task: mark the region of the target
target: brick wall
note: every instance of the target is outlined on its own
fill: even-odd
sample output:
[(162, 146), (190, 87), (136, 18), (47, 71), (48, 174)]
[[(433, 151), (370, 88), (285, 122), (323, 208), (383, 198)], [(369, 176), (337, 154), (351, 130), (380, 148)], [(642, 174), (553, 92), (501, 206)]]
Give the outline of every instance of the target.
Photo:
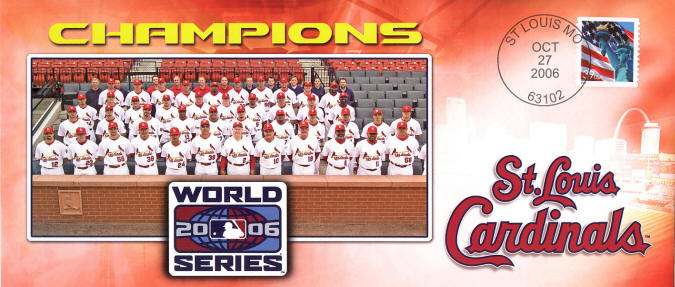
[[(133, 223), (165, 223), (167, 218), (168, 184), (174, 181), (284, 181), (288, 187), (288, 205), (289, 223), (294, 230), (293, 224), (426, 224), (427, 197), (426, 184), (426, 177), (422, 176), (244, 176), (134, 176), (77, 176), (73, 175), (55, 176), (33, 175), (32, 202), (32, 222), (110, 222)], [(83, 215), (60, 215), (58, 196), (58, 190), (81, 190)]]

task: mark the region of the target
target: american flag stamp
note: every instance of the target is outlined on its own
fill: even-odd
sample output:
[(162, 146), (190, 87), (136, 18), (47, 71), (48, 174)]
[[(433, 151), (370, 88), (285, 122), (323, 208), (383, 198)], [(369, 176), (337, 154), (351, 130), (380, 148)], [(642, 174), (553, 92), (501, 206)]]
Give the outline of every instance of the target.
[(577, 26), (581, 28), (584, 40), (579, 44), (578, 57), (579, 69), (578, 84), (590, 87), (637, 87), (639, 75), (638, 71), (639, 55), (639, 18), (593, 17), (579, 17)]

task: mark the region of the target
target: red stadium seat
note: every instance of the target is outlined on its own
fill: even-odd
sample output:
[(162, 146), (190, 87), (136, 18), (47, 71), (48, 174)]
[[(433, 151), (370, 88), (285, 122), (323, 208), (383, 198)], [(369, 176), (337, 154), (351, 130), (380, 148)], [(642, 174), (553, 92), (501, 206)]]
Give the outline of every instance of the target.
[(212, 67), (225, 67), (225, 65), (226, 65), (224, 60), (220, 59), (216, 59), (212, 61)]
[(205, 81), (210, 81), (211, 77), (211, 69), (209, 68), (199, 68), (198, 73), (198, 77), (204, 77)]
[(66, 67), (73, 68), (78, 66), (78, 60), (73, 59), (69, 59), (64, 62), (64, 67)]
[(200, 59), (199, 62), (199, 67), (206, 68), (210, 68), (212, 65), (212, 60), (210, 59)]
[(186, 66), (189, 67), (199, 67), (200, 65), (200, 61), (196, 59), (188, 59), (186, 62)]
[(196, 80), (196, 73), (195, 69), (183, 69), (184, 73), (184, 78), (182, 79), (187, 80), (193, 82)]
[(220, 82), (220, 81), (224, 74), (223, 71), (223, 69), (211, 69), (211, 77), (210, 81)]
[(187, 61), (183, 59), (176, 59), (174, 62), (174, 67), (185, 67), (187, 63)]
[(73, 71), (74, 71), (73, 80), (75, 82), (81, 83), (86, 81), (85, 78), (85, 68), (81, 68), (81, 67), (79, 68), (74, 68)]

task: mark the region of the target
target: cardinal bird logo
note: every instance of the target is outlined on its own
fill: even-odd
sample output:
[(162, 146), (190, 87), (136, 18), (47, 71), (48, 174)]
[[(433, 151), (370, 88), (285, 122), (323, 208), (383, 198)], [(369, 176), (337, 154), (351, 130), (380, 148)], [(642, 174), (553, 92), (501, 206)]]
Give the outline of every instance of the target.
[(153, 151), (153, 150), (149, 144), (147, 147), (149, 151)]
[(54, 156), (58, 156), (58, 155), (53, 149), (52, 151)]
[(211, 144), (209, 144), (210, 147), (215, 150), (215, 147)]
[(118, 145), (119, 150), (122, 151), (123, 151), (123, 150), (121, 146), (122, 145)]
[(309, 144), (308, 146), (307, 146), (309, 150), (313, 150)]
[(281, 153), (280, 152), (275, 146), (274, 149), (277, 153)]
[(378, 151), (380, 150), (376, 151), (377, 155), (380, 156), (381, 156), (380, 152)]
[(246, 147), (242, 147), (242, 149), (248, 153), (248, 149), (247, 151)]
[(410, 152), (412, 153), (412, 151), (409, 146), (406, 146), (406, 149)]

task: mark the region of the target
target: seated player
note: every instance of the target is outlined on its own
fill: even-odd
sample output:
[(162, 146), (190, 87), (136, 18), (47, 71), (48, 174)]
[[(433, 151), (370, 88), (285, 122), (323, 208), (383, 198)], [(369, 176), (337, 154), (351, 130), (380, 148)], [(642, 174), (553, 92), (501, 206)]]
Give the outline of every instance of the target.
[(138, 96), (133, 96), (131, 99), (131, 106), (127, 111), (126, 109), (124, 122), (130, 126), (138, 124), (143, 116), (143, 109)]
[(254, 147), (250, 138), (243, 135), (243, 126), (241, 122), (237, 121), (233, 121), (232, 126), (232, 136), (227, 139), (221, 148), (221, 161), (220, 174), (235, 175), (255, 175), (255, 166)]
[(76, 142), (67, 147), (67, 158), (71, 160), (74, 166), (74, 175), (96, 175), (95, 162), (97, 161), (98, 147), (94, 142), (89, 140), (87, 136), (87, 131), (83, 128), (78, 128), (76, 132)]
[(251, 139), (255, 136), (256, 132), (256, 124), (252, 120), (248, 118), (246, 113), (246, 109), (244, 105), (237, 106), (237, 118), (230, 121), (227, 125), (227, 127), (230, 128), (228, 135), (232, 135), (232, 131), (231, 129), (233, 123), (238, 122), (242, 124), (242, 132), (243, 136)]
[(321, 123), (319, 121), (317, 115), (317, 110), (315, 109), (311, 109), (308, 111), (309, 119), (308, 117), (309, 131), (309, 135), (315, 137), (316, 137), (317, 141), (321, 144), (324, 142), (326, 130), (325, 126)]
[(218, 175), (218, 169), (217, 164), (219, 157), (221, 145), (220, 140), (215, 136), (210, 133), (210, 123), (206, 118), (200, 121), (200, 135), (194, 138), (191, 143), (191, 154), (194, 156), (197, 163), (195, 169), (195, 175)]
[(219, 115), (222, 120), (226, 122), (228, 122), (236, 117), (236, 106), (231, 104), (228, 92), (224, 94), (222, 94), (222, 98), (221, 103), (218, 107)]
[(97, 111), (92, 107), (87, 105), (86, 100), (86, 94), (80, 94), (77, 96), (78, 104), (76, 107), (77, 117), (87, 123), (88, 129), (89, 134), (93, 134), (94, 128), (98, 120)]
[(385, 152), (387, 155), (389, 162), (388, 171), (388, 175), (413, 175), (413, 166), (414, 158), (418, 155), (419, 149), (419, 145), (417, 141), (414, 137), (408, 135), (408, 127), (405, 121), (398, 121), (396, 128), (396, 136), (388, 138), (385, 145)]
[[(218, 111), (216, 106), (211, 106), (209, 110), (209, 118), (208, 118), (210, 129), (210, 133), (214, 136), (218, 138), (220, 143), (224, 143), (227, 138), (230, 134), (229, 135), (229, 130), (225, 121), (221, 120), (218, 116)], [(195, 129), (196, 135), (200, 135), (201, 133), (200, 129)]]
[(190, 145), (181, 140), (181, 131), (176, 127), (172, 127), (169, 132), (170, 136), (170, 141), (162, 146), (161, 157), (165, 158), (166, 162), (166, 175), (187, 175), (186, 166), (191, 157)]
[(180, 132), (180, 139), (182, 142), (187, 144), (191, 142), (191, 141), (194, 136), (197, 127), (195, 127), (195, 121), (191, 118), (187, 117), (187, 108), (183, 105), (178, 105), (178, 118), (175, 118), (166, 128), (170, 130), (173, 128), (177, 128)]
[(281, 165), (285, 148), (284, 141), (275, 137), (274, 129), (270, 123), (263, 125), (263, 130), (264, 138), (256, 143), (254, 153), (254, 155), (260, 163), (260, 175), (281, 175)]
[(420, 126), (419, 122), (411, 117), (412, 113), (412, 107), (406, 104), (402, 109), (402, 118), (394, 120), (391, 124), (390, 129), (390, 135), (396, 135), (396, 127), (399, 122), (405, 122), (408, 128), (408, 135), (417, 139), (418, 136), (422, 134), (421, 126)]
[(99, 114), (99, 120), (103, 120), (105, 113), (105, 108), (108, 107), (112, 107), (113, 115), (115, 118), (119, 118), (123, 123), (125, 120), (125, 110), (119, 105), (118, 105), (116, 101), (113, 93), (108, 93), (108, 96), (104, 106), (100, 109)]
[(192, 118), (197, 122), (201, 121), (203, 119), (207, 119), (209, 115), (209, 111), (210, 107), (209, 105), (203, 102), (203, 97), (200, 95), (195, 95), (195, 99), (194, 104), (191, 105), (187, 107), (187, 115)]
[(374, 127), (377, 132), (377, 140), (384, 144), (385, 144), (386, 140), (390, 135), (390, 128), (383, 120), (382, 110), (376, 108), (373, 111), (373, 122), (367, 124), (363, 129), (362, 133), (362, 137), (366, 138), (367, 136), (366, 132), (370, 130), (370, 127)]
[(286, 146), (286, 155), (290, 158), (293, 163), (292, 170), (293, 175), (316, 175), (316, 162), (318, 159), (321, 151), (318, 142), (315, 138), (308, 135), (309, 128), (307, 123), (303, 121), (299, 126), (300, 134), (291, 139)]
[(107, 105), (104, 110), (104, 117), (98, 124), (96, 130), (96, 138), (99, 143), (104, 139), (108, 138), (110, 136), (109, 132), (109, 128), (112, 123), (115, 123), (116, 129), (120, 134), (124, 136), (126, 134), (126, 130), (123, 123), (119, 118), (115, 118), (113, 114), (113, 107)]
[(127, 158), (132, 152), (130, 141), (118, 132), (118, 126), (116, 122), (111, 122), (108, 126), (109, 137), (104, 138), (99, 145), (98, 150), (98, 160), (103, 161), (104, 163), (104, 175), (129, 175), (129, 170), (127, 166)]
[(151, 137), (149, 133), (149, 126), (147, 122), (142, 121), (138, 125), (139, 136), (131, 140), (131, 149), (130, 156), (135, 157), (135, 175), (158, 175), (158, 169), (156, 163), (158, 158), (161, 153), (159, 140), (155, 137)]
[(298, 121), (308, 120), (308, 114), (309, 110), (314, 109), (318, 118), (318, 122), (324, 123), (324, 111), (316, 105), (316, 102), (317, 96), (313, 94), (312, 94), (307, 97), (307, 104), (304, 106), (298, 109), (297, 118)]
[(385, 157), (385, 144), (381, 142), (377, 139), (379, 132), (380, 132), (376, 126), (372, 125), (367, 129), (366, 140), (359, 141), (356, 145), (354, 154), (354, 158), (356, 162), (355, 172), (354, 173), (358, 175), (381, 175), (381, 164)]
[(72, 106), (67, 109), (67, 113), (68, 119), (67, 119), (60, 123), (58, 130), (58, 136), (62, 138), (62, 140), (65, 145), (69, 145), (75, 141), (75, 132), (78, 127), (82, 127), (88, 130), (88, 124), (84, 121), (78, 118), (77, 111), (75, 107)]
[(327, 164), (328, 164), (325, 175), (350, 175), (350, 169), (353, 153), (354, 145), (352, 141), (346, 140), (345, 135), (345, 126), (339, 122), (338, 124), (334, 125), (335, 137), (327, 142), (326, 143), (323, 148), (322, 153), (323, 158), (327, 160)]
[[(64, 160), (67, 156), (67, 146), (55, 139), (53, 127), (46, 127), (43, 132), (44, 140), (37, 145), (34, 158), (39, 161), (41, 168), (40, 175), (63, 175), (64, 173), (63, 166)], [(78, 127), (81, 129), (87, 129), (84, 127)]]

